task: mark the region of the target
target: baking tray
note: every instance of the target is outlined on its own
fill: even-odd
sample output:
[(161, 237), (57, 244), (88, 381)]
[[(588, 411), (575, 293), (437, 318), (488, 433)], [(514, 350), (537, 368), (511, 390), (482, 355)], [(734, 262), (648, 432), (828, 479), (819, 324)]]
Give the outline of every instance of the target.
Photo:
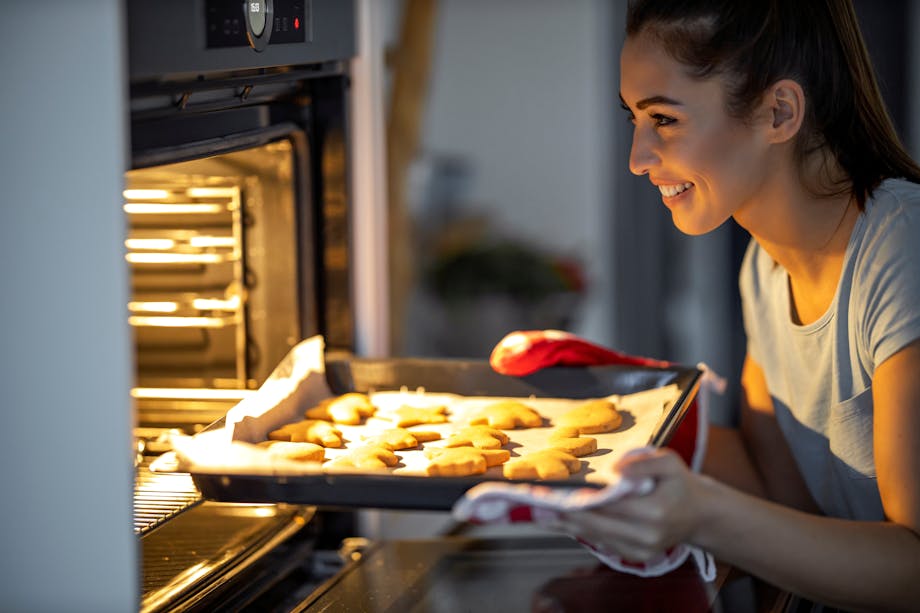
[[(661, 447), (669, 441), (696, 395), (702, 372), (692, 367), (655, 368), (627, 366), (551, 367), (525, 377), (504, 376), (493, 371), (487, 361), (435, 359), (351, 359), (326, 359), (325, 379), (332, 393), (397, 391), (422, 389), (426, 392), (492, 397), (585, 399), (629, 394), (672, 385), (677, 386), (676, 400), (663, 408), (648, 444)], [(229, 469), (221, 473), (196, 472), (193, 467), (190, 472), (196, 485), (206, 499), (225, 502), (306, 504), (326, 507), (448, 510), (470, 487), (487, 480), (503, 480), (499, 473), (466, 477), (443, 477), (396, 475), (389, 473), (315, 473), (300, 475), (245, 474), (244, 470)], [(603, 487), (596, 482), (568, 481), (540, 481), (541, 484), (559, 487)], [(223, 418), (206, 430), (224, 428)]]

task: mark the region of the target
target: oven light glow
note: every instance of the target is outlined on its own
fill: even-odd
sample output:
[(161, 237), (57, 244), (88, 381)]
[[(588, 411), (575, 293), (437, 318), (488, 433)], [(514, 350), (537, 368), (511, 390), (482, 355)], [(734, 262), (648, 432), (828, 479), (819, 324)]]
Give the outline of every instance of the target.
[(239, 192), (238, 188), (232, 187), (191, 187), (186, 189), (186, 195), (191, 198), (230, 198), (238, 196)]
[(130, 200), (157, 200), (168, 199), (171, 195), (169, 191), (160, 189), (127, 189), (123, 191), (123, 198)]
[(193, 247), (201, 248), (216, 247), (234, 247), (237, 241), (232, 237), (208, 236), (194, 236), (189, 239), (189, 244)]
[(231, 298), (226, 300), (216, 299), (207, 299), (201, 298), (193, 299), (192, 305), (195, 309), (204, 310), (219, 310), (234, 311), (238, 309), (240, 305), (240, 300), (239, 296), (234, 296)]
[(136, 312), (163, 312), (161, 313), (176, 312), (178, 309), (178, 305), (176, 302), (164, 301), (160, 302), (144, 301), (132, 301), (128, 303), (129, 311)]
[(128, 249), (143, 250), (168, 250), (174, 248), (176, 244), (176, 241), (169, 239), (144, 238), (125, 239), (125, 245)]
[(129, 316), (128, 321), (130, 325), (138, 327), (210, 328), (223, 328), (228, 325), (232, 325), (236, 322), (232, 318), (212, 317), (181, 317), (159, 316)]
[(228, 209), (225, 205), (209, 203), (159, 203), (145, 202), (143, 203), (125, 203), (123, 207), (126, 213), (133, 214), (210, 214), (223, 212)]
[(219, 254), (185, 254), (163, 253), (130, 253), (125, 256), (127, 261), (131, 263), (160, 264), (205, 264), (220, 263), (225, 261), (229, 258)]
[(198, 400), (241, 400), (255, 393), (253, 390), (193, 388), (132, 388), (131, 397), (139, 399), (175, 399)]

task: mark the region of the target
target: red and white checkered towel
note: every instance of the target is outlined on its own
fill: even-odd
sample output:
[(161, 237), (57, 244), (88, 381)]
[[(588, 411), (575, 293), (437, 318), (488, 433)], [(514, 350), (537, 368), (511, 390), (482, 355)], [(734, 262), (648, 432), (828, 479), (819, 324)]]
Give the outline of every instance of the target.
[[(633, 480), (621, 479), (602, 489), (584, 488), (566, 489), (527, 484), (515, 484), (499, 482), (485, 482), (471, 488), (453, 507), (452, 514), (455, 519), (476, 524), (504, 524), (526, 522), (541, 524), (550, 524), (562, 513), (599, 507), (628, 496), (647, 494), (655, 488), (652, 479)], [(646, 562), (635, 562), (624, 559), (598, 545), (579, 539), (582, 544), (601, 561), (616, 570), (644, 577), (660, 576), (681, 566), (688, 557), (693, 557), (703, 578), (707, 581), (713, 581), (716, 575), (714, 562), (710, 554), (694, 546), (680, 544), (664, 552), (658, 557)]]
[[(648, 494), (655, 486), (650, 478), (639, 481), (619, 479), (603, 489), (581, 488), (570, 489), (554, 488), (539, 485), (486, 482), (471, 488), (455, 505), (452, 512), (455, 519), (475, 523), (515, 523), (519, 522), (550, 523), (562, 512), (588, 509), (604, 505), (627, 496)], [(493, 369), (502, 374), (523, 376), (553, 365), (578, 366), (616, 364), (667, 367), (672, 363), (627, 355), (601, 347), (569, 333), (548, 330), (515, 332), (508, 335), (494, 348), (490, 359)], [(699, 470), (705, 451), (708, 422), (706, 415), (708, 393), (714, 390), (721, 393), (726, 383), (702, 365), (703, 375), (700, 391), (668, 445), (676, 451), (694, 471)], [(715, 577), (715, 566), (711, 555), (694, 546), (679, 544), (649, 562), (634, 562), (625, 560), (595, 544), (579, 541), (599, 559), (614, 569), (643, 577), (662, 575), (682, 565), (688, 557), (693, 557), (703, 578), (711, 582)], [(627, 453), (644, 451), (639, 449)]]

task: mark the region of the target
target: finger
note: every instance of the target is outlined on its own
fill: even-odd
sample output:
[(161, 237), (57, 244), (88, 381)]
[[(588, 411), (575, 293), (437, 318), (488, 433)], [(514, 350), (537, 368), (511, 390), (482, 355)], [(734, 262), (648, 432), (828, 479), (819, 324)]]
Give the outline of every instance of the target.
[(590, 542), (601, 543), (616, 543), (632, 546), (641, 546), (646, 545), (656, 540), (656, 533), (653, 528), (626, 519), (589, 512), (584, 512), (565, 516), (560, 519), (560, 526), (566, 533)]
[(639, 533), (634, 530), (627, 536), (619, 538), (613, 538), (610, 532), (604, 531), (597, 531), (578, 525), (574, 525), (570, 535), (586, 545), (607, 555), (616, 555), (624, 559), (636, 561), (646, 561), (659, 554), (664, 549), (657, 540), (647, 535), (643, 538), (639, 538)]
[(667, 512), (666, 496), (658, 491), (645, 496), (631, 496), (615, 502), (592, 510), (596, 515), (618, 520), (632, 525), (641, 524), (655, 525), (663, 522)]

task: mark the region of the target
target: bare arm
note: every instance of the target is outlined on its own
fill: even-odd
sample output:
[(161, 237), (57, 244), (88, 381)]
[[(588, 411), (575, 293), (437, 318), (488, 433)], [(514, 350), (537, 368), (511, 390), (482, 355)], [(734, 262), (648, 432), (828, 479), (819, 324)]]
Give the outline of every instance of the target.
[(701, 472), (712, 477), (717, 480), (739, 490), (760, 498), (767, 498), (762, 478), (754, 466), (739, 429), (735, 428), (722, 427), (714, 425), (710, 427), (705, 457)]

